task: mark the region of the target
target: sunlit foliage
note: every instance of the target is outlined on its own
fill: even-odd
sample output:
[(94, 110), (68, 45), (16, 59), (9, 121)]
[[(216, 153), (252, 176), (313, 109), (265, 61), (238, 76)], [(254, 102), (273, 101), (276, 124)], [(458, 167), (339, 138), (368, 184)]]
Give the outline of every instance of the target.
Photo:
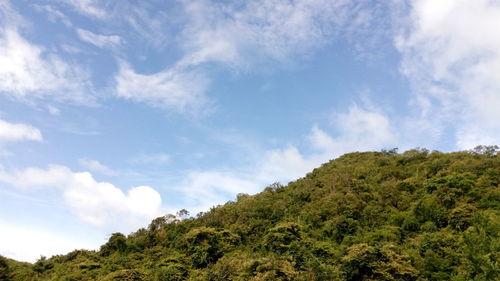
[(257, 195), (238, 194), (236, 199), (190, 219), (186, 210), (154, 219), (149, 226), (127, 235), (113, 233), (98, 252), (78, 250), (62, 256), (42, 257), (34, 264), (20, 263), (0, 257), (0, 280), (261, 280), (498, 280), (500, 276), (500, 161), (498, 147), (481, 146), (471, 151), (447, 153), (417, 149), (399, 153), (395, 149), (372, 152), (346, 154), (315, 169), (304, 177), (285, 186), (278, 183), (272, 184)]

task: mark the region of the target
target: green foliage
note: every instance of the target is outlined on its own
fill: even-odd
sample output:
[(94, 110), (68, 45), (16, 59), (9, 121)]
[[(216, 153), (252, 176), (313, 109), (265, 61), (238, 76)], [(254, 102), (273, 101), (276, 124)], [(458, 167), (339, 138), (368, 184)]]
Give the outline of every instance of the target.
[(280, 254), (284, 254), (292, 247), (294, 243), (299, 242), (301, 239), (300, 228), (298, 224), (291, 222), (281, 223), (270, 229), (263, 239), (263, 246), (266, 250), (274, 252)]
[(464, 263), (467, 269), (463, 274), (471, 279), (482, 280), (494, 280), (500, 278), (500, 218), (497, 214), (488, 212), (476, 214), (471, 220), (471, 226), (463, 233), (464, 245)]
[(6, 281), (10, 279), (10, 269), (6, 259), (4, 257), (0, 256), (0, 280), (4, 280)]
[(127, 242), (126, 238), (123, 234), (119, 233), (113, 233), (110, 237), (107, 243), (102, 246), (101, 247), (101, 254), (105, 256), (107, 256), (116, 251), (122, 252), (126, 251), (127, 247)]
[(413, 267), (409, 256), (399, 253), (396, 246), (392, 244), (385, 244), (380, 247), (371, 246), (365, 243), (355, 244), (347, 248), (347, 254), (341, 259), (346, 280), (416, 280), (418, 275), (417, 270)]
[(184, 280), (187, 276), (188, 270), (186, 266), (180, 263), (170, 263), (166, 265), (159, 268), (156, 273), (156, 279), (159, 281), (177, 281)]
[(429, 221), (433, 222), (436, 226), (441, 228), (446, 226), (448, 222), (448, 211), (438, 200), (435, 196), (431, 195), (426, 195), (424, 198), (418, 201), (414, 209), (414, 215), (419, 222), (422, 223)]
[(199, 268), (205, 267), (209, 264), (214, 263), (234, 246), (238, 244), (240, 240), (238, 236), (228, 231), (218, 231), (213, 228), (203, 227), (195, 228), (188, 232), (184, 237), (184, 247), (189, 255), (191, 256), (192, 262), (194, 267)]
[(47, 259), (43, 257), (34, 264), (21, 263), (0, 257), (0, 280), (175, 280), (442, 280), (500, 280), (500, 159), (498, 147), (481, 146), (466, 152), (443, 153), (424, 149), (414, 149), (398, 154), (396, 149), (371, 152), (346, 154), (316, 169), (302, 178), (285, 186), (275, 182), (256, 195), (238, 194), (236, 200), (189, 218), (186, 210), (154, 219), (148, 226), (126, 236), (115, 232), (98, 252), (77, 250), (68, 254)]
[(471, 149), (471, 153), (476, 154), (482, 155), (486, 155), (492, 157), (496, 155), (500, 152), (498, 145), (488, 146), (478, 145), (480, 146), (476, 146), (472, 151)]
[(119, 270), (111, 273), (105, 276), (102, 280), (103, 281), (141, 281), (146, 280), (143, 274), (142, 274), (138, 271), (134, 270), (122, 269), (124, 270)]
[(332, 239), (338, 243), (342, 242), (345, 236), (354, 234), (359, 227), (359, 222), (356, 220), (351, 218), (347, 218), (341, 215), (334, 218), (325, 223), (325, 225), (323, 229), (324, 233), (327, 237), (331, 237)]
[(38, 273), (44, 273), (44, 272), (53, 268), (53, 263), (46, 258), (45, 256), (41, 256), (37, 262), (35, 262), (33, 266), (33, 270)]

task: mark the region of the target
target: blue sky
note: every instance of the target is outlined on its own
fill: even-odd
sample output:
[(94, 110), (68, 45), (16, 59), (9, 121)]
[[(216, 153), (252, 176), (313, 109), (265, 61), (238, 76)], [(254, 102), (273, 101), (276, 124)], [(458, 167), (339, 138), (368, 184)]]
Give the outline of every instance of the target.
[(347, 152), (398, 148), (402, 150), (419, 147), (444, 151), (469, 149), (479, 145), (500, 144), (500, 38), (497, 31), (500, 24), (500, 2), (491, 0), (462, 1), (403, 0), (379, 1), (357, 0), (277, 0), (237, 1), (193, 0), (189, 1), (3, 0), (0, 4), (0, 254), (21, 260), (34, 261), (40, 256), (64, 253), (75, 248), (96, 249), (114, 232), (128, 233), (146, 225), (152, 218), (185, 208), (194, 214), (233, 199), (237, 193), (254, 194), (273, 182), (287, 182), (298, 178), (327, 161)]

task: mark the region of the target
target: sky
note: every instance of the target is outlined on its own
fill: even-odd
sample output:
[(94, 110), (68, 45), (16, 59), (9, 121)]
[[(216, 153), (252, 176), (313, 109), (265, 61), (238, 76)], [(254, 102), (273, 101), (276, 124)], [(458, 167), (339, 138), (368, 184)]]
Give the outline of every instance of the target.
[(314, 168), (345, 153), (397, 148), (401, 151), (418, 147), (443, 151), (467, 150), (479, 145), (500, 145), (500, 0), (398, 0), (380, 1), (358, 0), (185, 0), (114, 1), (108, 0), (0, 0), (0, 254), (14, 259), (33, 262), (43, 255), (63, 254), (75, 249), (98, 249), (113, 232), (129, 233), (147, 225), (153, 218), (185, 208), (193, 215), (234, 199), (237, 193), (255, 194), (274, 182), (286, 183), (304, 176)]

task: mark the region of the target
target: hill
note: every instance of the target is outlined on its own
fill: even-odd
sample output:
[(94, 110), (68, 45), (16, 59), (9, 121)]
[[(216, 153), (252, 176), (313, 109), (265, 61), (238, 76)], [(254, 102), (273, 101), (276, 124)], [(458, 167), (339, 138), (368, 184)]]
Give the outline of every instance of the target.
[(32, 265), (0, 258), (0, 280), (250, 280), (498, 280), (500, 272), (500, 159), (497, 147), (479, 147), (472, 151), (445, 153), (417, 149), (398, 154), (396, 150), (346, 154), (315, 169), (304, 177), (287, 185), (273, 184), (257, 195), (239, 194), (234, 201), (199, 214), (194, 218), (178, 219), (187, 215), (184, 210), (176, 216), (169, 215), (153, 220), (148, 227), (127, 235), (114, 233), (99, 251), (76, 250), (66, 255), (42, 258)]

